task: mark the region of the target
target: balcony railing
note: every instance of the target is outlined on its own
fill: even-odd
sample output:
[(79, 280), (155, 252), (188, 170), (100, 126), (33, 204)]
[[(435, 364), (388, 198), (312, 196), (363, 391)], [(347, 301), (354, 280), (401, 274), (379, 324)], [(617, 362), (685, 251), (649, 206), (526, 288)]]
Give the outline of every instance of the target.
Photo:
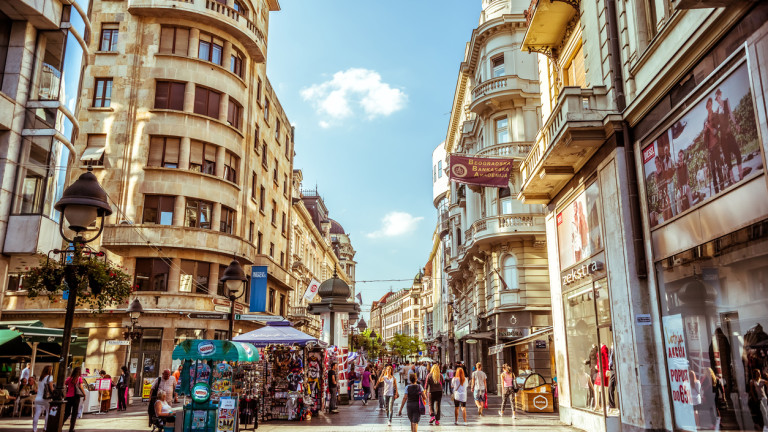
[(525, 158), (530, 152), (533, 144), (529, 142), (527, 143), (501, 143), (486, 147), (477, 152), (477, 156), (504, 156)]
[(536, 231), (544, 231), (544, 222), (543, 215), (537, 214), (511, 214), (509, 215), (493, 216), (475, 221), (465, 232), (464, 247), (469, 248), (476, 242), (485, 238), (500, 235), (507, 235), (515, 233), (528, 233)]
[(522, 78), (515, 75), (508, 75), (491, 79), (476, 86), (472, 91), (472, 101), (469, 109), (474, 112), (479, 112), (476, 109), (480, 103), (492, 98), (500, 97), (511, 98), (515, 96), (523, 96), (538, 97), (540, 93), (539, 81)]

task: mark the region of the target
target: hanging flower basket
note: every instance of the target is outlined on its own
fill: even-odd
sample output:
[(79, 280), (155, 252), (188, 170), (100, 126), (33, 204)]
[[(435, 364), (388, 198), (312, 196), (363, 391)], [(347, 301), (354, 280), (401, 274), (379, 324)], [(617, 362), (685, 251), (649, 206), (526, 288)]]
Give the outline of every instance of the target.
[(66, 282), (68, 273), (76, 269), (76, 275), (71, 275), (69, 281), (74, 281), (77, 288), (77, 306), (90, 308), (95, 313), (101, 313), (107, 306), (124, 303), (132, 292), (131, 277), (110, 263), (94, 258), (82, 258), (79, 264), (62, 265), (59, 261), (47, 260), (38, 267), (32, 268), (24, 274), (28, 292), (28, 297), (34, 298), (40, 295), (46, 295), (52, 301), (69, 288)]

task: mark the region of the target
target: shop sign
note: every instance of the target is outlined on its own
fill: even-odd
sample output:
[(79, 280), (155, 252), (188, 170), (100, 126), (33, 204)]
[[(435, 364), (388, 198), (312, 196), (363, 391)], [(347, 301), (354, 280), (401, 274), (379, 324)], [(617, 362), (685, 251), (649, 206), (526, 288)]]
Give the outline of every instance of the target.
[(650, 314), (637, 314), (635, 315), (636, 323), (638, 326), (648, 326), (652, 325), (652, 321), (651, 316)]
[(528, 335), (528, 328), (523, 328), (517, 327), (519, 328), (500, 328), (498, 331), (498, 336), (506, 338), (517, 338), (524, 337)]
[(546, 349), (547, 347), (547, 341), (545, 340), (535, 340), (535, 349)]
[(212, 342), (206, 342), (198, 345), (198, 353), (202, 356), (209, 356), (213, 355), (216, 351), (216, 347), (215, 346)]
[(530, 327), (531, 323), (531, 316), (530, 312), (519, 312), (507, 312), (499, 314), (499, 327), (507, 326), (525, 328)]
[(558, 213), (556, 219), (559, 255), (561, 269), (566, 269), (594, 255), (603, 248), (602, 227), (599, 204), (599, 188), (597, 182), (593, 182), (589, 187)]
[[(650, 224), (652, 228), (720, 195), (733, 186), (757, 175), (764, 170), (759, 148), (759, 138), (747, 63), (743, 62), (736, 70), (697, 101), (687, 101), (685, 105), (691, 107), (642, 151), (644, 175)], [(746, 209), (750, 203), (744, 203)]]
[(510, 174), (513, 164), (513, 160), (508, 158), (484, 158), (450, 155), (449, 164), (450, 164), (449, 175), (450, 181), (473, 185), (495, 187), (507, 187), (509, 182)]
[(677, 427), (684, 430), (693, 431), (697, 430), (693, 406), (689, 369), (689, 361), (687, 357), (683, 319), (681, 314), (663, 317), (664, 333), (668, 372)]
[(198, 382), (194, 385), (192, 391), (192, 400), (197, 403), (204, 403), (208, 401), (210, 397), (210, 389), (207, 383)]
[(566, 286), (579, 281), (587, 277), (593, 277), (598, 274), (602, 275), (602, 272), (604, 268), (603, 262), (599, 261), (592, 261), (576, 267), (562, 274), (562, 285)]

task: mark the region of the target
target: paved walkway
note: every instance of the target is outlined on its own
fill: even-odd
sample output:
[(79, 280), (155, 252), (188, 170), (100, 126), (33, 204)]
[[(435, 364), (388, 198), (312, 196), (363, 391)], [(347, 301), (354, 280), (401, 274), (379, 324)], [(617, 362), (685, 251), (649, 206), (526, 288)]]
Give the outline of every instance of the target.
[[(390, 431), (401, 432), (410, 431), (410, 426), (404, 410), (402, 416), (397, 416), (400, 400), (397, 401), (392, 426), (387, 426), (385, 411), (378, 411), (378, 401), (372, 400), (365, 406), (358, 400), (349, 405), (339, 406), (340, 414), (321, 414), (307, 422), (294, 422), (276, 421), (260, 423), (258, 432), (282, 431), (343, 432), (383, 432)], [(489, 400), (489, 406), (484, 417), (478, 417), (476, 406), (467, 407), (467, 426), (454, 425), (454, 409), (450, 398), (445, 396), (440, 407), (443, 414), (440, 426), (429, 425), (429, 416), (422, 416), (419, 427), (422, 431), (486, 431), (488, 427), (500, 430), (551, 432), (573, 432), (578, 430), (560, 423), (557, 414), (533, 414), (519, 413), (514, 421), (509, 410), (504, 418), (499, 416), (500, 398), (491, 396)], [(147, 421), (147, 407), (139, 401), (131, 405), (126, 413), (113, 411), (106, 414), (86, 414), (76, 422), (76, 432), (118, 431), (123, 432), (148, 432)], [(28, 416), (20, 418), (0, 417), (0, 432), (31, 431), (31, 418)], [(42, 420), (38, 428), (38, 432), (44, 432)], [(69, 428), (65, 425), (65, 432)]]

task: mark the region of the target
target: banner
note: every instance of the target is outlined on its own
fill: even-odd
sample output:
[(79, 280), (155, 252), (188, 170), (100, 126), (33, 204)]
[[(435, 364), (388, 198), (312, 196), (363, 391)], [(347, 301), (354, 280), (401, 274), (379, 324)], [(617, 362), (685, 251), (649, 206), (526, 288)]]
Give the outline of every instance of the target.
[(251, 287), (250, 285), (251, 292), (249, 310), (251, 312), (266, 312), (267, 276), (267, 266), (251, 266)]
[(312, 278), (308, 286), (304, 295), (304, 298), (310, 301), (314, 298), (317, 293), (319, 288), (320, 282), (313, 278)]
[(685, 342), (683, 318), (681, 314), (661, 317), (663, 321), (667, 363), (673, 403), (675, 414), (675, 421), (678, 428), (688, 431), (696, 431), (697, 429), (692, 396), (691, 381), (689, 369), (690, 365), (687, 354), (687, 347)]
[(599, 198), (600, 192), (597, 182), (593, 182), (589, 187), (557, 214), (556, 221), (561, 270), (564, 270), (592, 256), (603, 249), (603, 245)]
[(474, 185), (494, 187), (508, 187), (509, 179), (513, 163), (513, 159), (487, 158), (471, 157), (454, 155), (450, 155), (449, 164), (450, 162), (449, 178), (451, 181)]

